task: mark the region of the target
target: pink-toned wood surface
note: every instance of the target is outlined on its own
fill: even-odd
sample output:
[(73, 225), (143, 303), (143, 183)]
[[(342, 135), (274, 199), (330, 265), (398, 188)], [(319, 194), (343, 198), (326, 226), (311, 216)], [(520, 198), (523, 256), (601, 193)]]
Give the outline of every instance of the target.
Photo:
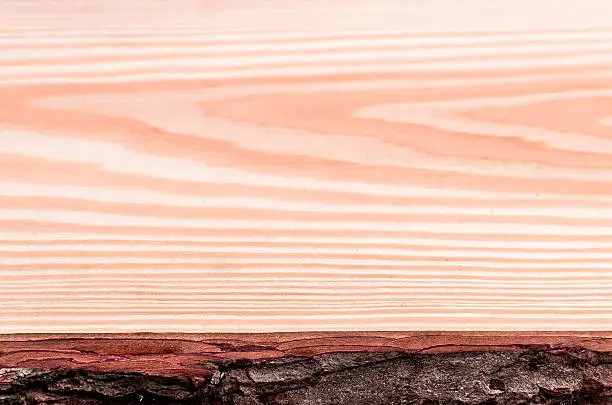
[(323, 330), (610, 330), (612, 326), (612, 10), (609, 0), (506, 1), (502, 0), (419, 1), (413, 0), (279, 1), (0, 0), (0, 333), (45, 332), (253, 332)]

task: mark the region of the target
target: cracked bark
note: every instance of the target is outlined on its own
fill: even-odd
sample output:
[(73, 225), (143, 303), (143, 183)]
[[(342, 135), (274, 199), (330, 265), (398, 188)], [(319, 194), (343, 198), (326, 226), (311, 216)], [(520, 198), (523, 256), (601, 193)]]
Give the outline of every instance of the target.
[(612, 354), (609, 337), (546, 336), (538, 338), (533, 335), (387, 335), (383, 336), (345, 334), (306, 336), (288, 334), (248, 337), (243, 335), (169, 338), (46, 338), (0, 341), (0, 404), (206, 404), (255, 405), (348, 404), (352, 405), (519, 404), (612, 404)]

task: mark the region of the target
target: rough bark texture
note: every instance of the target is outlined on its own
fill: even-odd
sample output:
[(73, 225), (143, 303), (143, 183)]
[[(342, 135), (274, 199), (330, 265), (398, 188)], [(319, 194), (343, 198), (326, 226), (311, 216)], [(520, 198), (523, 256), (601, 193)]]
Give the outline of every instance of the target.
[[(373, 336), (344, 336), (344, 346), (340, 345), (342, 335), (290, 338), (277, 336), (261, 338), (259, 345), (250, 344), (244, 336), (198, 339), (193, 338), (141, 339), (77, 338), (53, 339), (43, 338), (9, 341), (0, 339), (0, 404), (185, 404), (278, 405), (345, 404), (349, 405), (522, 404), (612, 404), (612, 355), (608, 338), (587, 338), (566, 337), (566, 344), (522, 344), (523, 336), (510, 345), (502, 336), (488, 336), (490, 345), (466, 346), (464, 341), (474, 339), (455, 335), (456, 344), (435, 345), (411, 350), (395, 350), (385, 345), (358, 346), (359, 350), (350, 350), (359, 339), (373, 340)], [(311, 355), (258, 355), (283, 348), (314, 344), (320, 343)], [(440, 335), (420, 338), (422, 344), (440, 339)], [(224, 356), (211, 357), (201, 351), (205, 349)], [(321, 343), (337, 343), (330, 351)], [(386, 336), (380, 339), (407, 339)], [(188, 353), (186, 347), (200, 353)], [(502, 346), (493, 343), (504, 339)], [(96, 356), (105, 356), (103, 362)]]

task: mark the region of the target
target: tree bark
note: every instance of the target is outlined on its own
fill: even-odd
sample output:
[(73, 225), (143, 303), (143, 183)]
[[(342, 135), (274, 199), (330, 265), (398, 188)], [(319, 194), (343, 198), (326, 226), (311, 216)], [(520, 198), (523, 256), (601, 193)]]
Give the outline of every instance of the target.
[(350, 405), (449, 404), (491, 405), (500, 404), (612, 404), (612, 337), (608, 334), (466, 333), (462, 334), (390, 333), (347, 333), (316, 334), (190, 335), (18, 335), (0, 337), (0, 404), (188, 404), (275, 405), (346, 404)]

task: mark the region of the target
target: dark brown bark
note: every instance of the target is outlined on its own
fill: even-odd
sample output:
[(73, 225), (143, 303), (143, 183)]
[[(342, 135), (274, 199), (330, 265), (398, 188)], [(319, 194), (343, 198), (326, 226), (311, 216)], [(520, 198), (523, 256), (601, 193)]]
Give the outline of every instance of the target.
[(336, 334), (208, 335), (124, 335), (0, 336), (0, 404), (190, 404), (275, 405), (346, 404), (350, 405), (449, 404), (612, 404), (612, 347), (610, 334), (463, 334), (340, 333)]

